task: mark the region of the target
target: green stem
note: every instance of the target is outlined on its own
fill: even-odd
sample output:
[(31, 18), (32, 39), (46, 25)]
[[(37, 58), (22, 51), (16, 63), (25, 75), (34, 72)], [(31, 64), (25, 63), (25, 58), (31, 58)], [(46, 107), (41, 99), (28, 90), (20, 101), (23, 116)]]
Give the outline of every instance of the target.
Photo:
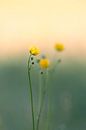
[[(49, 91), (48, 89), (47, 98), (48, 99), (47, 103), (48, 101), (47, 105), (48, 109), (47, 107), (47, 120), (46, 123), (47, 121), (47, 126), (46, 130), (50, 130), (50, 90)], [(48, 76), (48, 84), (49, 82), (48, 86), (49, 84), (49, 89), (50, 89), (50, 80), (51, 82), (50, 77), (52, 74)]]
[(38, 99), (39, 100), (38, 105), (38, 110), (37, 121), (36, 130), (40, 129), (38, 128), (39, 126), (39, 121), (41, 110), (40, 110), (42, 98), (42, 81), (41, 83), (42, 79), (41, 81), (43, 75), (42, 74), (41, 76), (39, 72), (39, 88)]
[(49, 85), (48, 83), (49, 87), (49, 88), (50, 90), (48, 92), (48, 108), (47, 121), (47, 130), (51, 130), (50, 124), (52, 123), (52, 105), (50, 97), (51, 97), (51, 91), (52, 93), (50, 85), (51, 87), (53, 85), (51, 81), (52, 81), (53, 77), (53, 75), (54, 71), (49, 71), (48, 81)]
[[(45, 82), (45, 87), (43, 91), (42, 92), (42, 88), (40, 89), (41, 91), (41, 96), (43, 96), (39, 98), (41, 98), (41, 100), (40, 103), (41, 101), (39, 111), (38, 115), (37, 122), (36, 130), (40, 130), (39, 129), (40, 120), (42, 112), (45, 99), (46, 91), (46, 83), (48, 82)], [(47, 77), (45, 78), (47, 79)], [(46, 81), (47, 81), (48, 80), (46, 80)], [(40, 87), (41, 87), (41, 86), (40, 85)], [(43, 87), (44, 87), (44, 86), (43, 85)]]
[(30, 65), (30, 61), (31, 55), (29, 56), (28, 65), (28, 76), (29, 80), (30, 92), (31, 101), (31, 105), (32, 117), (33, 129), (34, 130), (35, 130), (35, 125), (34, 112), (33, 99), (33, 94), (32, 89), (31, 78), (30, 69), (31, 71)]
[(44, 102), (45, 95), (45, 91), (44, 90), (43, 95), (40, 108), (37, 121), (37, 125), (36, 130), (39, 130), (39, 125), (42, 112), (42, 110)]

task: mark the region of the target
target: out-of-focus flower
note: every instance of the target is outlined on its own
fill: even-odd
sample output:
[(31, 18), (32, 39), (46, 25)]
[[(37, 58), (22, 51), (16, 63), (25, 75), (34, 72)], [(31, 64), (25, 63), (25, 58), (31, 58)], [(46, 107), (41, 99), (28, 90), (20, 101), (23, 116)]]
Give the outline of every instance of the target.
[(40, 52), (39, 48), (35, 47), (31, 47), (33, 48), (30, 48), (29, 52), (31, 52), (29, 53), (35, 56), (37, 56)]
[(60, 52), (64, 50), (64, 45), (61, 43), (56, 43), (55, 45), (55, 49)]
[(49, 67), (49, 63), (50, 64), (48, 59), (46, 58), (44, 59), (40, 59), (40, 60), (39, 64), (41, 68), (45, 69)]

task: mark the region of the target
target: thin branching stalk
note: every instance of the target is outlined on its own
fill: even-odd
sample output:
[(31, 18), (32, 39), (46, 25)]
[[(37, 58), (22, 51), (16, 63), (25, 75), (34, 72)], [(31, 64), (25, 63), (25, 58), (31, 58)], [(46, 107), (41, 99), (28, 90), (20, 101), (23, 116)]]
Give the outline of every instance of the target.
[(50, 99), (50, 89), (49, 91), (51, 83), (50, 81), (52, 80), (51, 76), (52, 78), (52, 73), (50, 73), (52, 71), (47, 72), (49, 73), (48, 77), (48, 85), (49, 87), (47, 91), (48, 91), (47, 96), (47, 101), (48, 99), (47, 104), (47, 108), (48, 106), (47, 111), (47, 119), (46, 124), (47, 122), (47, 126), (46, 130), (50, 130), (51, 129), (50, 126), (51, 121), (50, 123), (51, 117), (50, 116), (51, 112)]
[(39, 130), (39, 125), (42, 112), (42, 110), (44, 102), (45, 92), (44, 93), (42, 99), (42, 100), (39, 112), (37, 121), (37, 125), (36, 130)]
[[(40, 84), (41, 89), (40, 87), (40, 93), (41, 97), (39, 98), (41, 98), (40, 102), (39, 111), (38, 115), (37, 122), (36, 130), (39, 130), (39, 126), (42, 112), (45, 99), (46, 91), (47, 86), (46, 88), (47, 82), (47, 74), (46, 77), (45, 86), (41, 86)], [(42, 87), (44, 87), (44, 91), (43, 88)]]
[(38, 109), (37, 122), (36, 130), (38, 130), (39, 124), (39, 116), (41, 104), (42, 98), (42, 88), (43, 90), (42, 86), (42, 82), (43, 74), (41, 76), (39, 72), (39, 87), (38, 100)]
[(28, 77), (29, 81), (30, 93), (31, 101), (31, 105), (32, 117), (33, 130), (35, 130), (35, 122), (34, 115), (34, 111), (33, 98), (33, 94), (31, 81), (31, 76), (30, 71), (31, 69), (30, 64), (30, 60), (31, 56), (30, 54), (28, 61)]

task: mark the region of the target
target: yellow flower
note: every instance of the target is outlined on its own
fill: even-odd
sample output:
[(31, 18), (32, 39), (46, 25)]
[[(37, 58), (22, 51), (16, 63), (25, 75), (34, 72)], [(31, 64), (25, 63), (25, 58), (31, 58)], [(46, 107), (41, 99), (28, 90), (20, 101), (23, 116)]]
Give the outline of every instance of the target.
[(45, 69), (48, 68), (49, 64), (49, 60), (45, 58), (46, 59), (41, 59), (39, 63), (41, 68)]
[(61, 43), (56, 43), (55, 45), (55, 49), (60, 52), (64, 50), (64, 45)]
[(30, 54), (34, 55), (35, 56), (39, 54), (40, 52), (40, 50), (36, 47), (32, 47), (30, 50)]

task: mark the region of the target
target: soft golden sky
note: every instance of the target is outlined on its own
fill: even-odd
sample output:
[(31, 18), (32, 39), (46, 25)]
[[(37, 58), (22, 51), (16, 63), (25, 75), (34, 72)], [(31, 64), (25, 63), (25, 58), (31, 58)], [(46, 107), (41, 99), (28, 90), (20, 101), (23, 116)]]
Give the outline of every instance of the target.
[(82, 56), (86, 54), (85, 52), (86, 48), (86, 0), (0, 0), (0, 57), (2, 56), (6, 57), (6, 56), (14, 54), (14, 55), (22, 53), (28, 47), (32, 44), (37, 44), (42, 48), (44, 48), (51, 49), (56, 41), (59, 42), (59, 41), (64, 43), (67, 49), (67, 54), (79, 54)]

